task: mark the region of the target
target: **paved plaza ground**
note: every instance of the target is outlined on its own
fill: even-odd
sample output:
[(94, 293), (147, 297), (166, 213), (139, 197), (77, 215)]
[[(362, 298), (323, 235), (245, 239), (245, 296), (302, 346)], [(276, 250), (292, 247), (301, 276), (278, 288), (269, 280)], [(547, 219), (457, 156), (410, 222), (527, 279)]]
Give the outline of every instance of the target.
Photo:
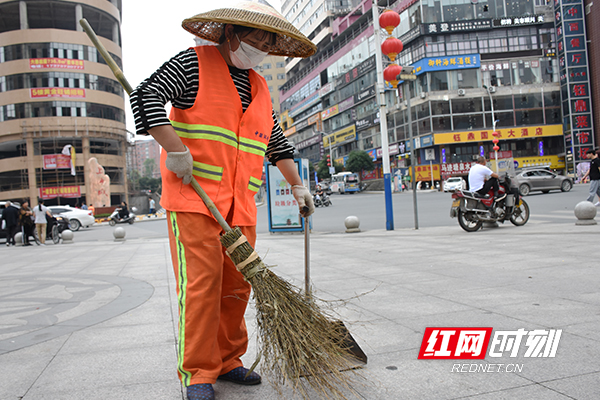
[[(575, 226), (575, 217), (560, 223), (530, 223), (520, 228), (509, 224), (468, 234), (457, 226), (389, 231), (374, 230), (358, 233), (318, 233), (311, 236), (312, 282), (318, 297), (329, 300), (350, 299), (336, 309), (370, 359), (363, 372), (368, 385), (358, 388), (363, 399), (600, 399), (600, 267), (597, 253), (600, 226)], [(76, 234), (74, 244), (0, 248), (0, 400), (138, 399), (182, 399), (184, 395), (176, 374), (177, 304), (167, 239), (143, 239), (78, 243)], [(515, 357), (505, 350), (497, 359), (487, 354), (484, 360), (418, 360), (426, 327), (491, 327), (495, 331), (530, 331), (561, 332), (555, 357), (525, 357), (527, 348), (524, 338)], [(301, 287), (304, 274), (303, 239), (301, 234), (259, 234), (257, 251), (276, 273)], [(220, 382), (215, 385), (217, 400), (277, 399), (276, 391), (266, 382), (257, 387), (242, 387)], [(251, 339), (244, 363), (251, 364), (256, 356), (254, 308), (251, 304), (247, 314)], [(284, 392), (284, 398), (292, 399), (291, 392)]]

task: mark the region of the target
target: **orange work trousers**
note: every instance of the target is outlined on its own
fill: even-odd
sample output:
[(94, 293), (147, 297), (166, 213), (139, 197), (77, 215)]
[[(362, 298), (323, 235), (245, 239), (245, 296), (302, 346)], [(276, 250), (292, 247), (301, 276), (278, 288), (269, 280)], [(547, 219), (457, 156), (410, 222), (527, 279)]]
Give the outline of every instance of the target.
[[(219, 240), (222, 229), (213, 218), (199, 213), (168, 212), (170, 248), (176, 278), (179, 312), (178, 373), (180, 378), (185, 386), (203, 383), (215, 383), (218, 376), (242, 365), (240, 358), (247, 350), (248, 338), (244, 317), (251, 290), (251, 286), (236, 269)], [(256, 238), (255, 226), (241, 228), (249, 243), (254, 246)]]

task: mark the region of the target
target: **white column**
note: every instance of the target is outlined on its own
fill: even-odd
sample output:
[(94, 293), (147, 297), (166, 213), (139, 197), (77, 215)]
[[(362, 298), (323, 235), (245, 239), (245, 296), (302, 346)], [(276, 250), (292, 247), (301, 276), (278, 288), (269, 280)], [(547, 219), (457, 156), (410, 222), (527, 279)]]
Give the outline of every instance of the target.
[(19, 2), (20, 23), (20, 29), (23, 30), (29, 29), (28, 21), (27, 6), (26, 2), (22, 1)]
[(83, 17), (83, 15), (82, 6), (79, 4), (77, 4), (75, 9), (76, 15), (75, 17), (76, 21), (75, 20), (76, 26), (76, 30), (79, 32), (83, 32), (83, 29), (79, 22)]

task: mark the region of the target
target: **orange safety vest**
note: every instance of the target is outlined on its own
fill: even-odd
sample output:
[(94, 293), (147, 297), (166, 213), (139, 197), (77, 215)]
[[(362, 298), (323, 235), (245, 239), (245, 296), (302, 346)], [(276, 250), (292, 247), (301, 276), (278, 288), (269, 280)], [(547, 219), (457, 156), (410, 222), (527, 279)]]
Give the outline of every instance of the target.
[[(200, 46), (195, 48), (199, 65), (199, 88), (194, 105), (186, 111), (172, 107), (170, 118), (172, 125), (184, 144), (189, 148), (194, 160), (193, 176), (212, 200), (225, 218), (231, 214), (233, 226), (256, 226), (256, 208), (254, 195), (260, 190), (264, 157), (274, 124), (270, 94), (265, 80), (253, 70), (249, 71), (252, 100), (246, 111), (242, 113), (242, 104), (226, 63), (215, 46)], [(166, 153), (163, 149), (161, 156), (161, 168), (163, 191), (161, 204), (166, 210), (182, 212), (197, 212), (207, 215), (212, 215), (191, 185), (183, 185), (181, 180), (165, 167)]]

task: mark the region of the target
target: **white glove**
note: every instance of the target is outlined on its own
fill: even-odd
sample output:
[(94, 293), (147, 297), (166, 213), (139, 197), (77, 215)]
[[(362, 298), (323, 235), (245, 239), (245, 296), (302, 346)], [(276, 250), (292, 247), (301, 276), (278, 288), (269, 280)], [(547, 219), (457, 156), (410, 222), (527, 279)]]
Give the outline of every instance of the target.
[(168, 170), (176, 174), (178, 178), (182, 178), (183, 184), (189, 184), (192, 178), (193, 164), (193, 159), (188, 148), (184, 147), (187, 149), (183, 152), (168, 152), (166, 161), (165, 165)]
[(301, 215), (306, 218), (314, 213), (315, 209), (312, 196), (307, 188), (303, 186), (299, 185), (292, 185), (292, 193), (298, 204)]

